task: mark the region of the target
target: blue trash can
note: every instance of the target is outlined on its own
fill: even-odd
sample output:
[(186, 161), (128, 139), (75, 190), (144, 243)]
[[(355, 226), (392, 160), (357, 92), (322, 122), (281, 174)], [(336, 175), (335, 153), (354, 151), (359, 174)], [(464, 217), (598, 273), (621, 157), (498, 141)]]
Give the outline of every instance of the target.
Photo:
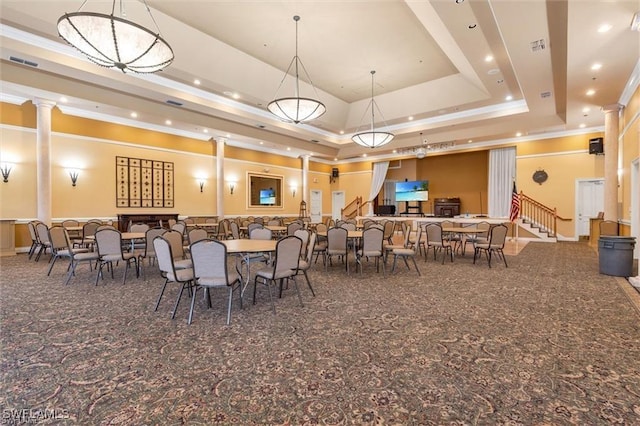
[(633, 275), (633, 254), (635, 243), (635, 237), (613, 236), (601, 236), (598, 243), (599, 253), (599, 272), (606, 275), (628, 277)]

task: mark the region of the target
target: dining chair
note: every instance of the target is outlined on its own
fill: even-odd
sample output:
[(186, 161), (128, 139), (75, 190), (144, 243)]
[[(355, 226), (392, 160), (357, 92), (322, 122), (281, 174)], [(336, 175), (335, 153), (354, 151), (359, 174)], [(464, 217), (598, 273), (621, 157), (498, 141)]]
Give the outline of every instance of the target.
[(76, 227), (80, 227), (80, 223), (78, 220), (72, 219), (67, 219), (62, 221), (61, 226), (66, 229), (67, 229), (68, 234), (72, 237), (76, 237), (76, 238), (80, 236), (80, 230), (70, 230), (66, 228)]
[(384, 261), (386, 262), (389, 254), (393, 252), (394, 249), (401, 249), (406, 248), (409, 241), (412, 229), (412, 225), (402, 222), (401, 228), (403, 233), (402, 236), (402, 244), (395, 244), (391, 243), (383, 242), (384, 252)]
[(83, 228), (81, 238), (73, 240), (73, 245), (75, 246), (88, 248), (92, 251), (95, 241), (95, 234), (97, 230), (103, 224), (96, 222), (88, 222), (83, 225)]
[(96, 232), (95, 239), (97, 250), (99, 257), (99, 264), (95, 284), (98, 285), (99, 278), (103, 276), (103, 269), (105, 265), (111, 272), (112, 280), (114, 277), (114, 261), (116, 264), (120, 261), (125, 262), (125, 269), (122, 283), (125, 284), (127, 275), (132, 263), (135, 267), (136, 273), (136, 277), (139, 277), (138, 259), (136, 252), (127, 252), (123, 251), (122, 236), (119, 230), (106, 228)]
[(326, 271), (334, 256), (338, 256), (345, 264), (347, 274), (349, 273), (348, 250), (348, 232), (346, 229), (339, 227), (332, 227), (327, 232), (327, 248), (325, 251), (325, 271)]
[(182, 235), (184, 236), (186, 232), (186, 225), (184, 222), (180, 221), (178, 221), (178, 222), (171, 226), (171, 230), (177, 231), (178, 232)]
[(282, 293), (284, 279), (293, 280), (301, 306), (304, 306), (298, 286), (296, 276), (298, 272), (299, 258), (302, 245), (302, 241), (297, 236), (287, 236), (280, 239), (276, 244), (275, 259), (270, 266), (265, 267), (256, 271), (254, 281), (254, 286), (253, 303), (256, 304), (256, 296), (257, 286), (259, 281), (268, 288), (271, 303), (274, 314), (276, 313), (275, 305), (271, 288), (272, 282), (275, 286), (279, 280), (280, 294)]
[(202, 228), (194, 227), (187, 232), (187, 237), (189, 245), (190, 246), (194, 244), (195, 242), (209, 238), (208, 237), (208, 233), (206, 229)]
[(488, 242), (476, 243), (474, 253), (474, 265), (476, 262), (476, 258), (481, 256), (481, 252), (484, 252), (488, 261), (489, 268), (491, 268), (491, 264), (492, 254), (495, 253), (497, 257), (502, 259), (506, 267), (508, 267), (503, 251), (508, 231), (508, 227), (503, 224), (497, 224), (499, 225), (492, 226), (490, 232)]
[(174, 265), (176, 269), (183, 269), (192, 268), (192, 263), (190, 259), (186, 258), (183, 242), (183, 238), (182, 234), (178, 231), (174, 230), (169, 230), (162, 234), (163, 238), (170, 242), (172, 250), (172, 254), (174, 257)]
[(269, 240), (273, 238), (273, 234), (271, 230), (266, 228), (260, 227), (254, 227), (249, 234), (249, 239)]
[[(208, 308), (211, 308), (210, 288), (228, 288), (227, 326), (230, 324), (232, 303), (234, 291), (241, 290), (242, 284), (242, 279), (240, 275), (237, 271), (228, 269), (227, 262), (227, 250), (225, 245), (218, 241), (211, 239), (204, 239), (193, 243), (190, 248), (193, 264), (194, 283), (195, 287), (192, 296), (188, 324), (191, 324), (193, 314), (196, 295), (199, 288), (204, 289), (206, 300), (207, 298)], [(242, 301), (241, 292), (239, 291), (240, 306), (242, 307)]]
[(231, 235), (232, 239), (240, 239), (240, 228), (237, 222), (233, 221), (234, 222), (230, 222), (230, 227)]
[(287, 235), (292, 236), (290, 235), (294, 235), (297, 230), (303, 229), (303, 224), (300, 223), (296, 221), (295, 221), (287, 225)]
[(144, 266), (144, 260), (146, 259), (149, 266), (156, 258), (156, 256), (153, 244), (153, 240), (158, 236), (163, 235), (167, 230), (161, 227), (157, 227), (148, 229), (145, 234), (145, 242), (144, 249), (137, 252), (138, 262), (138, 267), (140, 272), (142, 272), (143, 278), (146, 282), (146, 269)]
[[(415, 260), (416, 249), (420, 245), (410, 243), (410, 233), (411, 235), (410, 229), (406, 233), (404, 243), (404, 247), (400, 248), (394, 248), (392, 251), (394, 258), (392, 269), (392, 274), (395, 270), (396, 264), (399, 257), (403, 260), (408, 269), (410, 270), (410, 267), (407, 258), (411, 258), (411, 259), (418, 274), (418, 276), (422, 276)], [(422, 234), (422, 228), (418, 226), (416, 241), (420, 241)]]
[(599, 223), (599, 230), (601, 236), (619, 236), (619, 223), (616, 221), (606, 220)]
[(300, 255), (300, 256), (303, 260), (306, 256), (311, 232), (309, 230), (303, 229), (299, 229), (294, 232), (294, 235), (301, 239), (302, 241), (302, 249)]
[(393, 244), (393, 238), (395, 231), (395, 221), (389, 220), (385, 222), (384, 223), (384, 240), (389, 244)]
[(59, 258), (68, 258), (70, 259), (73, 253), (77, 253), (88, 252), (88, 249), (84, 248), (69, 249), (68, 239), (68, 232), (63, 226), (54, 226), (48, 229), (50, 245), (52, 256), (47, 274), (49, 277), (56, 262)]
[[(315, 297), (315, 293), (312, 286), (307, 272), (311, 267), (312, 263), (312, 259), (317, 239), (317, 234), (314, 232), (312, 232), (309, 237), (308, 244), (306, 248), (306, 256), (298, 261), (298, 276), (302, 272), (311, 291), (313, 296)], [(304, 230), (300, 230), (296, 232), (306, 231)], [(303, 246), (304, 248), (304, 241)]]
[(380, 228), (370, 227), (363, 231), (361, 247), (356, 253), (356, 267), (360, 266), (360, 273), (362, 276), (363, 270), (363, 258), (369, 259), (370, 258), (375, 258), (376, 272), (379, 272), (379, 267), (380, 259), (382, 258), (383, 277), (386, 277), (386, 266), (384, 260), (384, 246), (383, 248), (384, 232)]
[(444, 260), (447, 253), (450, 255), (451, 262), (453, 262), (453, 252), (450, 240), (444, 238), (441, 225), (438, 223), (430, 223), (425, 226), (426, 234), (426, 246), (425, 261), (427, 261), (429, 249), (433, 250), (434, 260), (436, 260), (437, 252), (442, 250), (442, 264), (444, 264)]
[(84, 262), (89, 264), (91, 271), (93, 268), (91, 263), (99, 261), (99, 254), (95, 251), (88, 251), (88, 249), (82, 249), (74, 248), (68, 233), (65, 233), (66, 246), (66, 250), (69, 255), (70, 261), (65, 282), (65, 285), (69, 284), (71, 279), (75, 274), (76, 269), (79, 264)]
[(185, 289), (192, 289), (194, 277), (193, 268), (184, 268), (178, 269), (175, 265), (171, 242), (163, 236), (158, 236), (153, 240), (154, 250), (158, 263), (158, 267), (165, 280), (153, 311), (157, 311), (165, 290), (168, 283), (174, 282), (180, 284), (181, 288), (175, 303), (171, 318), (174, 319), (182, 294)]
[(42, 222), (38, 222), (36, 225), (37, 236), (40, 242), (40, 246), (36, 255), (35, 261), (39, 261), (40, 257), (41, 257), (42, 253), (46, 253), (47, 250), (51, 248), (51, 243), (49, 238), (49, 234), (48, 230), (49, 228), (46, 224)]
[(35, 252), (39, 249), (40, 245), (36, 229), (37, 221), (33, 221), (29, 221), (27, 225), (30, 237), (32, 242), (28, 252), (28, 258), (30, 261)]
[(483, 221), (476, 224), (465, 225), (470, 227), (475, 226), (478, 232), (471, 234), (464, 234), (463, 238), (462, 249), (463, 256), (466, 252), (466, 245), (471, 244), (473, 248), (476, 243), (480, 243), (487, 242), (488, 238), (488, 233), (491, 227), (490, 223)]

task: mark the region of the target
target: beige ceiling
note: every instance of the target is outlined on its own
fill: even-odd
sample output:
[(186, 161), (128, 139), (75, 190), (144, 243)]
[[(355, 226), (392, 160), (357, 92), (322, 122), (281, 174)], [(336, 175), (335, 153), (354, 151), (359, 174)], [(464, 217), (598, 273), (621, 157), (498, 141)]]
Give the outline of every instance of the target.
[[(77, 11), (83, 1), (3, 0), (0, 4), (1, 100), (19, 103), (38, 97), (68, 100), (58, 106), (66, 113), (142, 126), (204, 139), (226, 137), (229, 144), (293, 155), (311, 154), (328, 160), (353, 158), (362, 154), (392, 156), (391, 149), (405, 154), (425, 140), (433, 147), (464, 148), (503, 141), (512, 142), (517, 131), (529, 135), (587, 131), (603, 127), (602, 106), (619, 102), (628, 81), (639, 72), (640, 33), (628, 29), (634, 13), (640, 10), (640, 0), (472, 0), (268, 1), (147, 0), (161, 33), (174, 49), (175, 61), (163, 72), (148, 76), (131, 75), (93, 65), (57, 37), (56, 22), (63, 13)], [(266, 104), (276, 96), (292, 95), (292, 76), (277, 90), (295, 51), (295, 15), (302, 17), (298, 24), (298, 54), (315, 87), (304, 83), (301, 95), (318, 97), (327, 107), (327, 113), (310, 124), (296, 125), (279, 122), (266, 111)], [(374, 96), (381, 113), (375, 125), (397, 134), (391, 145), (372, 151), (351, 143), (350, 134), (370, 125), (371, 70), (375, 70)], [(139, 1), (124, 0), (126, 18), (154, 29), (155, 25)], [(83, 10), (107, 13), (111, 8), (111, 0), (88, 0)], [(35, 63), (37, 67), (16, 63), (10, 56)], [(612, 26), (606, 34), (596, 31), (605, 22)], [(603, 64), (599, 71), (590, 70), (595, 62)], [(584, 95), (590, 87), (597, 91), (593, 96)], [(183, 105), (177, 107), (166, 103), (167, 99)], [(135, 120), (128, 115), (134, 110), (139, 114)], [(532, 51), (532, 43), (545, 47)]]

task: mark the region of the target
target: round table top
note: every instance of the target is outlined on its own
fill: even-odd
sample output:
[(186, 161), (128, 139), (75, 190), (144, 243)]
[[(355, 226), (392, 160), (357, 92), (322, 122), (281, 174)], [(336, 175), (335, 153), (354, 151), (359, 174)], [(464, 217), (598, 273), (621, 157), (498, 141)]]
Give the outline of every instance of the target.
[(227, 253), (250, 253), (275, 251), (277, 242), (277, 240), (236, 239), (231, 239), (229, 240), (221, 240), (220, 242), (224, 244), (227, 248)]

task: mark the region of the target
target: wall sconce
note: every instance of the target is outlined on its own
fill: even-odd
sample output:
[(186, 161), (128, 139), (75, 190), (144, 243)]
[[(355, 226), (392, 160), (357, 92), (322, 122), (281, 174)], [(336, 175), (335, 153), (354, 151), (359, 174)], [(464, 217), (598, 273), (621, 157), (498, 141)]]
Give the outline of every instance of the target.
[(233, 195), (236, 184), (236, 182), (234, 181), (229, 181), (228, 184), (229, 184), (230, 194)]
[(200, 189), (200, 191), (202, 194), (206, 179), (202, 178), (198, 178), (200, 179), (197, 179)]
[(5, 162), (0, 164), (0, 170), (2, 173), (3, 178), (3, 182), (8, 182), (8, 179), (14, 163)]
[(296, 189), (298, 189), (294, 186), (292, 186), (290, 187), (292, 194), (292, 195), (295, 199), (296, 193)]
[(72, 185), (74, 187), (76, 186), (77, 180), (79, 176), (80, 171), (77, 169), (67, 169), (68, 172), (71, 179)]

